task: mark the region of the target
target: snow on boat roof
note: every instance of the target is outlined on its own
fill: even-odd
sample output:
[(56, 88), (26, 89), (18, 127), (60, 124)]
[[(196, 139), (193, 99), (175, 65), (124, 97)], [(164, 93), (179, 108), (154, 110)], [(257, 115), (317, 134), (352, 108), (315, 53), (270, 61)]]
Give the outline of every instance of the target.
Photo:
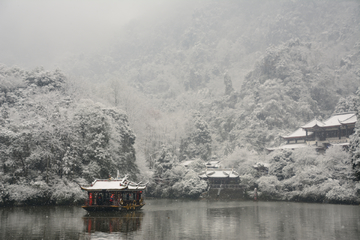
[(147, 187), (144, 185), (129, 185), (128, 188), (130, 190), (143, 190)]
[(146, 185), (140, 184), (130, 184), (128, 185), (123, 183), (123, 180), (113, 180), (99, 179), (101, 180), (96, 180), (89, 186), (82, 186), (80, 187), (84, 190), (91, 191), (111, 190), (127, 190), (125, 189), (132, 190), (142, 190), (146, 188)]

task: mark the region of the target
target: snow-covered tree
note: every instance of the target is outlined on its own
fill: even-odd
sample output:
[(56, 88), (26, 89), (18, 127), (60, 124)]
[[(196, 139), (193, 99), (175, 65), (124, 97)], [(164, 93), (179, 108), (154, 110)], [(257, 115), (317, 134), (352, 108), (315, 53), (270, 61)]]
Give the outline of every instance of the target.
[(195, 113), (193, 117), (193, 122), (189, 122), (188, 137), (181, 140), (180, 151), (180, 160), (198, 158), (198, 157), (204, 160), (210, 159), (212, 151), (212, 140), (209, 126), (206, 121), (205, 122), (199, 113)]
[(355, 171), (355, 174), (358, 180), (360, 180), (360, 112), (359, 114), (360, 108), (360, 87), (357, 92), (357, 104), (356, 102), (357, 118), (358, 120), (355, 127), (355, 132), (350, 138), (350, 146), (351, 158), (351, 162)]

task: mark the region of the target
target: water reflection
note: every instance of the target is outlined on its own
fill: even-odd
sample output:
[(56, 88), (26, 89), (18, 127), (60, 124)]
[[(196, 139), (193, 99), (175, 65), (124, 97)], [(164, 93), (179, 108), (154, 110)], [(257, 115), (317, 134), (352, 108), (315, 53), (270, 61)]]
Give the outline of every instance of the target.
[(133, 212), (115, 213), (92, 213), (83, 217), (84, 227), (83, 231), (88, 233), (101, 232), (111, 233), (122, 232), (131, 232), (135, 231), (140, 230), (142, 221), (145, 214), (141, 211), (131, 211)]
[(141, 210), (134, 212), (92, 213), (88, 215), (80, 206), (58, 207), (0, 208), (0, 239), (135, 239), (269, 239), (359, 239), (360, 233), (360, 206), (274, 202), (249, 202), (227, 201), (202, 201), (156, 199), (147, 201), (147, 205)]
[(79, 221), (79, 216), (84, 213), (81, 208), (72, 206), (68, 207), (41, 207), (39, 206), (35, 207), (30, 206), (26, 207), (0, 208), (0, 239), (78, 239), (79, 233), (82, 229), (82, 225)]

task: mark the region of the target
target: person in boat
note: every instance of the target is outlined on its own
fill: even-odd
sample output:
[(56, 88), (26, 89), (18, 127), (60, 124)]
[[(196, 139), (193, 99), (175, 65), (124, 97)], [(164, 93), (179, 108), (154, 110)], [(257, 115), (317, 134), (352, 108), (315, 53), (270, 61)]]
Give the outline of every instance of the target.
[(98, 204), (98, 205), (102, 205), (102, 195), (100, 194), (98, 194), (98, 202), (97, 200)]
[(114, 201), (114, 194), (112, 194), (109, 201), (110, 201), (110, 205), (113, 205)]
[(89, 194), (89, 205), (92, 205), (93, 203), (93, 197), (91, 191)]

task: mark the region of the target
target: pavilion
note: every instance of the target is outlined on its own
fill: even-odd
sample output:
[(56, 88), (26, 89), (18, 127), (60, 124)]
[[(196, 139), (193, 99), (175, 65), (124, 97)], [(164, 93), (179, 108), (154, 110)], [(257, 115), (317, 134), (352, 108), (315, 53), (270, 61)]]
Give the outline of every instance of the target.
[(357, 117), (355, 112), (350, 112), (346, 113), (341, 113), (332, 115), (331, 117), (324, 121), (322, 121), (315, 119), (309, 122), (302, 126), (292, 133), (288, 135), (281, 137), (287, 142), (279, 147), (271, 148), (267, 148), (267, 151), (291, 149), (295, 149), (309, 147), (317, 149), (319, 151), (323, 151), (331, 145), (339, 145), (344, 147), (348, 146), (350, 141), (349, 136), (353, 134), (354, 132), (355, 125), (357, 121)]

